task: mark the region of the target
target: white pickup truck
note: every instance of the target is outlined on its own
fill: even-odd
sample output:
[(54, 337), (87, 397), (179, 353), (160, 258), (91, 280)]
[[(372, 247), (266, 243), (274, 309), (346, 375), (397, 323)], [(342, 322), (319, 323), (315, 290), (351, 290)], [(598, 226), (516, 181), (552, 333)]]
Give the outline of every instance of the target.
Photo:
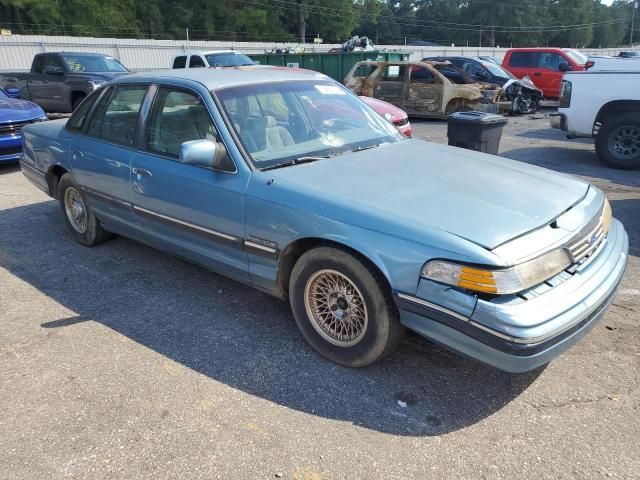
[(245, 55), (240, 52), (232, 50), (218, 50), (214, 51), (195, 51), (177, 55), (173, 58), (172, 65), (172, 69), (191, 68), (220, 67), (231, 67), (253, 65), (256, 63)]
[(619, 71), (602, 71), (570, 72), (565, 73), (561, 86), (559, 111), (549, 116), (552, 128), (558, 128), (567, 133), (568, 138), (579, 137), (595, 137), (596, 151), (600, 159), (615, 168), (631, 169), (640, 167), (640, 70), (623, 72)]

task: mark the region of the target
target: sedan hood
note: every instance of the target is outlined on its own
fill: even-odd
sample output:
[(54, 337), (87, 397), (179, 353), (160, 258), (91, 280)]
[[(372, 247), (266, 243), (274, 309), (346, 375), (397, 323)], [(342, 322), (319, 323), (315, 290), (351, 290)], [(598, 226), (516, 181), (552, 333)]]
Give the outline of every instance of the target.
[(21, 122), (35, 119), (46, 114), (39, 106), (29, 101), (12, 98), (6, 98), (4, 99), (0, 99), (0, 124), (12, 123), (17, 122)]
[(316, 214), (397, 236), (404, 236), (403, 232), (426, 231), (435, 228), (443, 230), (490, 249), (548, 223), (585, 197), (589, 185), (575, 178), (523, 163), (467, 150), (416, 140), (406, 140), (360, 152), (345, 154), (331, 159), (273, 170), (268, 172), (282, 186), (314, 199), (307, 204)]

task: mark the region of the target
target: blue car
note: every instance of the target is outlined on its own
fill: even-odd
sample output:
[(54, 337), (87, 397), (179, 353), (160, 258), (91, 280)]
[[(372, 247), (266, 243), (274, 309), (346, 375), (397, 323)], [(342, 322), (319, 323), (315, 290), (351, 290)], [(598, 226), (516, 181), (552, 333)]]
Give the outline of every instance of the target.
[(21, 130), (25, 125), (36, 122), (47, 120), (45, 112), (37, 105), (31, 102), (10, 97), (5, 90), (0, 89), (0, 164), (17, 162), (22, 154), (22, 135)]
[(613, 299), (627, 263), (628, 237), (601, 190), (579, 179), (499, 157), (407, 138), (341, 85), (317, 72), (274, 67), (229, 69), (189, 69), (137, 74), (118, 79), (92, 93), (70, 118), (26, 127), (22, 171), (34, 184), (58, 200), (72, 239), (91, 247), (118, 233), (174, 254), (290, 302), (296, 322), (305, 340), (324, 357), (353, 368), (368, 365), (393, 351), (408, 328), (463, 355), (508, 371), (522, 372), (546, 363), (574, 344), (592, 328)]

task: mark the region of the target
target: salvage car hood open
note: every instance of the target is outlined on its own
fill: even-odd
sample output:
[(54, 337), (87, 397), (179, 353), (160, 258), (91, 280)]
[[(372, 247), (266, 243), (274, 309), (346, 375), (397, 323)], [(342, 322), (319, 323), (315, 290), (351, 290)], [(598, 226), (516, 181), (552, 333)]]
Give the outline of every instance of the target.
[(545, 225), (584, 198), (589, 187), (587, 183), (566, 175), (504, 158), (417, 140), (407, 140), (360, 152), (344, 154), (334, 158), (273, 170), (267, 172), (281, 188), (282, 200), (290, 202), (300, 195), (306, 197), (304, 205), (314, 213), (340, 221), (383, 232), (393, 224), (391, 235), (435, 228), (444, 230), (489, 249)]

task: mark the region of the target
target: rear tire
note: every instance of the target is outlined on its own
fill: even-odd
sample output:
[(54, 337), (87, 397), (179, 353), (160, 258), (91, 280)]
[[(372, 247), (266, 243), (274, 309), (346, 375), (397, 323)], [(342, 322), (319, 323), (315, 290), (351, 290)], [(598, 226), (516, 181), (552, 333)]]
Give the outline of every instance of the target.
[(640, 113), (624, 113), (616, 116), (609, 116), (605, 118), (596, 138), (596, 151), (599, 158), (613, 168), (624, 169), (634, 169), (640, 167)]
[(378, 272), (363, 260), (335, 247), (319, 247), (304, 254), (297, 262), (292, 271), (289, 288), (290, 303), (296, 323), (307, 342), (323, 356), (337, 363), (351, 367), (362, 367), (370, 364), (393, 352), (404, 335), (404, 327), (400, 324), (398, 312), (388, 287)]
[(93, 213), (81, 189), (74, 181), (70, 174), (66, 173), (61, 178), (59, 183), (58, 196), (64, 218), (71, 234), (75, 241), (86, 246), (93, 246), (108, 240), (114, 235), (103, 229), (98, 220)]

